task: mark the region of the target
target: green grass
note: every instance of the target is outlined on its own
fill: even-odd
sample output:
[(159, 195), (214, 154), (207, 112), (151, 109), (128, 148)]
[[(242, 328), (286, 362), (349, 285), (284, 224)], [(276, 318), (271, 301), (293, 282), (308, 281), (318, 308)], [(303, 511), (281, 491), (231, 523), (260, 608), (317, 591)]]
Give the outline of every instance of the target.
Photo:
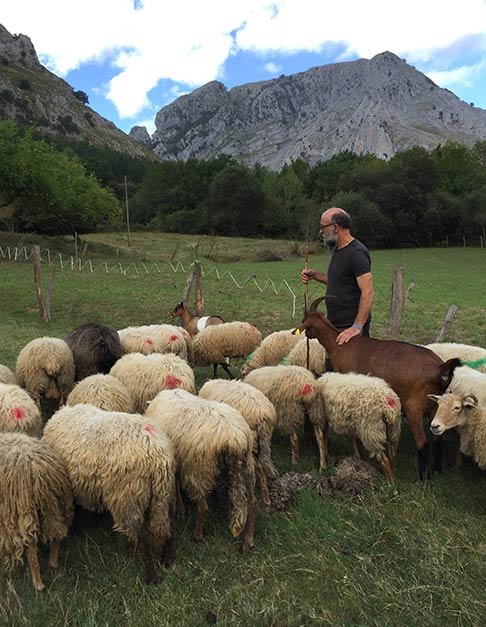
[[(0, 578), (0, 625), (118, 626), (205, 625), (208, 611), (217, 615), (219, 625), (330, 625), (334, 626), (483, 625), (486, 614), (486, 475), (471, 462), (460, 471), (448, 470), (425, 486), (416, 481), (415, 452), (408, 429), (404, 426), (397, 463), (398, 498), (380, 480), (374, 493), (354, 502), (338, 495), (322, 497), (305, 490), (288, 513), (259, 513), (255, 550), (241, 557), (219, 509), (211, 509), (204, 541), (195, 546), (189, 538), (195, 515), (177, 523), (177, 560), (158, 587), (146, 587), (141, 581), (142, 567), (139, 558), (125, 539), (111, 530), (109, 517), (78, 524), (63, 545), (61, 566), (57, 575), (44, 577), (50, 584), (45, 594), (34, 594), (26, 568), (19, 568)], [(103, 321), (116, 327), (169, 320), (168, 314), (182, 294), (186, 276), (166, 268), (161, 275), (126, 275), (56, 271), (50, 325), (39, 320), (31, 265), (1, 262), (0, 269), (0, 362), (14, 367), (16, 354), (27, 341), (43, 334), (61, 336), (87, 320)], [(384, 336), (389, 313), (389, 296), (392, 270), (401, 264), (405, 269), (405, 285), (412, 281), (416, 285), (404, 313), (402, 339), (424, 343), (434, 338), (450, 303), (459, 307), (445, 340), (486, 345), (486, 251), (477, 249), (403, 250), (372, 253), (376, 295), (373, 330), (376, 336)], [(303, 290), (298, 278), (303, 259), (269, 263), (255, 261), (255, 251), (264, 244), (254, 239), (251, 246), (239, 241), (219, 243), (222, 257), (238, 254), (240, 262), (216, 264), (242, 279), (255, 272), (258, 281), (287, 279), (297, 295), (297, 318), (291, 319), (291, 294), (261, 294), (250, 284), (240, 292), (226, 279), (217, 282), (210, 274), (203, 282), (206, 311), (220, 314), (226, 319), (248, 319), (265, 332), (294, 326), (300, 318)], [(288, 441), (276, 436), (273, 453), (280, 472), (291, 470)], [(316, 449), (303, 441), (302, 460), (296, 470), (317, 472), (318, 458)], [(171, 237), (143, 234), (154, 256), (158, 248), (173, 253)], [(332, 456), (351, 452), (346, 439), (331, 437)], [(324, 251), (311, 256), (310, 266), (324, 269), (328, 263)], [(454, 439), (446, 437), (446, 461), (452, 462)], [(210, 375), (210, 369), (197, 369), (198, 386)], [(310, 299), (322, 292), (316, 284), (310, 285)], [(139, 258), (139, 243), (125, 258)], [(47, 285), (48, 269), (43, 265), (43, 281)], [(203, 258), (206, 270), (215, 264)]]

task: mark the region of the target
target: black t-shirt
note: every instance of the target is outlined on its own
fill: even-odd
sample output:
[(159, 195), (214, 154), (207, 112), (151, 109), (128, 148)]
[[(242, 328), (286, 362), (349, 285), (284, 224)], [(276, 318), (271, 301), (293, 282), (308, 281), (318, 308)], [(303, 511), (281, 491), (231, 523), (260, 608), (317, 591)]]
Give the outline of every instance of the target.
[(337, 298), (326, 301), (328, 318), (336, 327), (348, 327), (352, 325), (358, 312), (361, 293), (356, 278), (371, 271), (371, 260), (367, 248), (355, 238), (346, 246), (340, 249), (335, 249), (328, 268), (327, 295), (333, 295)]

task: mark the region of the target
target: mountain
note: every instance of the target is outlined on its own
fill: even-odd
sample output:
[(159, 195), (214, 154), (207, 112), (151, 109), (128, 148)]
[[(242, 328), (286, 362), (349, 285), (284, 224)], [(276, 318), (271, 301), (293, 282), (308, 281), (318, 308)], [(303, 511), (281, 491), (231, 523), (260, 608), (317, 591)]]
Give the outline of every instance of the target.
[(40, 64), (31, 40), (25, 35), (12, 35), (0, 24), (0, 117), (14, 119), (17, 123), (32, 125), (44, 132), (59, 134), (75, 140), (84, 140), (96, 146), (105, 147), (137, 157), (155, 158), (154, 153), (119, 129), (115, 125), (98, 114), (86, 104), (87, 98), (83, 92), (75, 92), (69, 84), (52, 73)]
[(451, 139), (471, 146), (477, 140), (486, 140), (486, 112), (462, 101), (450, 91), (439, 87), (423, 74), (392, 53), (384, 52), (372, 58), (315, 67), (301, 73), (235, 87), (229, 90), (220, 82), (213, 81), (187, 95), (182, 96), (159, 111), (155, 119), (156, 131), (150, 138), (144, 134), (144, 140), (162, 160), (215, 157), (218, 153), (227, 153), (248, 164), (260, 163), (274, 169), (280, 169), (283, 164), (300, 157), (314, 163), (346, 150), (360, 154), (370, 152), (381, 158), (391, 158), (395, 153), (417, 145), (430, 149)]

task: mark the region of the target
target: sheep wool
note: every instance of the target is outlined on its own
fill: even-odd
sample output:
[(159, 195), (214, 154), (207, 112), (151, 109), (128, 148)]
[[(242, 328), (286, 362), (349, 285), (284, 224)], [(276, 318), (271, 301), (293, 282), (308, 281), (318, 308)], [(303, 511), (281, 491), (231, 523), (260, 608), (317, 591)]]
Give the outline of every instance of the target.
[(198, 518), (193, 538), (199, 541), (202, 537), (202, 528), (207, 510), (206, 498), (215, 486), (215, 481), (224, 463), (227, 467), (229, 474), (229, 492), (231, 504), (230, 517), (230, 528), (234, 536), (239, 535), (245, 527), (250, 536), (245, 536), (243, 543), (244, 550), (249, 549), (253, 542), (254, 511), (255, 507), (254, 486), (255, 481), (253, 457), (253, 437), (250, 427), (240, 413), (228, 405), (197, 397), (183, 390), (167, 390), (159, 393), (149, 405), (145, 413), (146, 418), (166, 433), (173, 443), (178, 474), (182, 488), (198, 506)]
[(59, 398), (62, 405), (74, 385), (74, 379), (75, 369), (73, 355), (65, 340), (49, 337), (43, 337), (32, 340), (19, 353), (16, 365), (16, 378), (19, 385), (25, 388), (39, 405), (41, 396), (48, 398)]
[(24, 433), (31, 436), (40, 437), (43, 425), (40, 411), (28, 393), (21, 386), (0, 383), (0, 431), (7, 432), (17, 432)]
[[(63, 460), (72, 486), (75, 501), (84, 508), (93, 511), (109, 510), (113, 518), (115, 530), (125, 535), (132, 541), (147, 551), (149, 546), (163, 548), (172, 536), (169, 510), (174, 498), (174, 465), (173, 448), (166, 435), (140, 416), (116, 412), (106, 412), (91, 405), (76, 405), (61, 409), (49, 420), (45, 428), (43, 439)], [(151, 558), (144, 556), (147, 581), (153, 580), (154, 576)]]
[(181, 358), (170, 353), (145, 355), (138, 353), (133, 353), (124, 356), (114, 365), (110, 373), (124, 384), (134, 402), (135, 411), (143, 413), (147, 406), (147, 402), (153, 399), (161, 390), (179, 388), (195, 393), (195, 378), (192, 368)]
[(26, 551), (35, 589), (41, 591), (44, 587), (40, 574), (37, 551), (38, 542), (52, 544), (49, 562), (51, 567), (57, 567), (59, 546), (60, 542), (67, 534), (73, 515), (72, 495), (68, 477), (63, 464), (56, 454), (43, 441), (18, 433), (0, 433), (0, 546), (0, 552), (5, 563), (10, 567), (21, 560)]
[(118, 379), (111, 375), (96, 374), (88, 377), (77, 383), (69, 395), (66, 404), (72, 406), (78, 404), (90, 404), (95, 406), (102, 410), (126, 413), (134, 413), (134, 403), (125, 385)]
[(0, 364), (0, 383), (9, 384), (17, 384), (14, 373), (6, 366)]
[(195, 335), (192, 341), (193, 363), (196, 366), (200, 366), (224, 363), (227, 358), (245, 357), (255, 350), (260, 343), (262, 338), (260, 331), (250, 324), (246, 322), (233, 321), (235, 322), (212, 325), (207, 327)]
[[(321, 345), (317, 339), (309, 339), (309, 369), (314, 375), (319, 376), (324, 373), (326, 353), (325, 348)], [(294, 365), (306, 368), (307, 366), (307, 340), (303, 339), (295, 345), (284, 360), (284, 364), (289, 365)]]
[(242, 376), (244, 376), (254, 369), (266, 366), (274, 366), (279, 365), (282, 360), (301, 339), (301, 336), (294, 335), (290, 330), (282, 330), (272, 333), (263, 339), (260, 345), (256, 348), (254, 352), (249, 355), (246, 362), (241, 369)]
[(165, 324), (155, 325), (156, 324), (136, 327), (128, 327), (117, 332), (118, 333), (125, 353), (132, 353), (137, 352), (147, 355), (154, 353), (173, 353), (187, 360), (189, 352), (190, 338), (189, 334), (181, 328), (174, 325)]
[(347, 435), (362, 442), (371, 457), (375, 457), (381, 461), (384, 453), (391, 463), (394, 459), (400, 435), (401, 423), (401, 404), (398, 396), (386, 382), (380, 378), (351, 373), (345, 374), (330, 372), (322, 375), (316, 382), (317, 388), (322, 397), (325, 418), (334, 432)]
[[(486, 349), (478, 346), (455, 343), (434, 343), (426, 345), (426, 348), (430, 349), (444, 361), (446, 361), (451, 358), (457, 357), (463, 362), (471, 361), (474, 362), (486, 358)], [(482, 372), (486, 372), (486, 364), (480, 366), (479, 370)]]
[(298, 462), (298, 443), (297, 428), (304, 426), (306, 414), (307, 412), (320, 450), (320, 469), (328, 468), (324, 447), (324, 440), (323, 431), (325, 424), (321, 399), (317, 392), (314, 378), (311, 372), (299, 366), (292, 366), (280, 365), (278, 366), (268, 366), (254, 370), (245, 377), (245, 382), (260, 390), (273, 404), (277, 413), (277, 429), (290, 437), (292, 448), (292, 463)]
[(100, 373), (107, 373), (113, 365), (123, 354), (123, 349), (117, 331), (111, 327), (105, 325), (93, 323), (88, 323), (77, 328), (72, 331), (66, 336), (65, 340), (72, 352), (75, 365), (75, 380), (78, 381), (95, 374)]

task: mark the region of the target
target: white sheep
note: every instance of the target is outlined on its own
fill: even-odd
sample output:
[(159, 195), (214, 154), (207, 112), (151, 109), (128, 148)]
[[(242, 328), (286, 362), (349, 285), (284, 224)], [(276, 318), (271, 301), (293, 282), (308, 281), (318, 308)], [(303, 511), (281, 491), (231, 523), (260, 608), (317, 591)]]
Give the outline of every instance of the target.
[(173, 448), (167, 436), (141, 416), (115, 412), (106, 412), (91, 405), (80, 404), (59, 410), (48, 422), (44, 431), (43, 440), (63, 459), (72, 487), (75, 501), (84, 508), (91, 511), (108, 510), (112, 515), (115, 529), (133, 541), (139, 550), (145, 567), (145, 578), (148, 583), (157, 581), (151, 555), (151, 547), (163, 549), (165, 562), (171, 561), (171, 547), (172, 529), (169, 509), (175, 505), (175, 476)]
[(213, 377), (216, 378), (217, 365), (221, 365), (231, 378), (234, 378), (228, 367), (228, 360), (232, 358), (245, 357), (255, 350), (260, 343), (262, 338), (261, 332), (254, 326), (246, 322), (235, 321), (206, 327), (194, 336), (192, 343), (192, 361), (194, 366), (203, 366), (213, 364)]
[(241, 370), (241, 375), (244, 376), (254, 369), (266, 366), (274, 366), (279, 365), (282, 360), (301, 339), (301, 336), (294, 335), (291, 330), (280, 330), (272, 333), (263, 339), (259, 346), (247, 357), (246, 361)]
[(193, 535), (195, 541), (202, 540), (204, 523), (208, 510), (207, 497), (214, 487), (217, 476), (223, 468), (227, 468), (229, 479), (229, 494), (231, 505), (229, 521), (233, 537), (244, 533), (241, 551), (246, 553), (254, 544), (254, 530), (256, 511), (256, 501), (254, 491), (255, 477), (253, 457), (253, 436), (250, 428), (241, 414), (228, 405), (199, 398), (183, 390), (167, 390), (159, 393), (149, 405), (145, 413), (146, 418), (166, 433), (173, 442), (178, 475), (181, 487), (197, 506), (197, 518)]
[(241, 413), (252, 430), (254, 438), (254, 449), (255, 467), (260, 486), (263, 501), (266, 506), (271, 505), (266, 477), (274, 478), (278, 475), (271, 458), (271, 439), (277, 420), (275, 408), (265, 395), (254, 387), (240, 381), (234, 381), (215, 379), (205, 383), (198, 393), (201, 398), (226, 403)]
[(446, 391), (461, 396), (467, 396), (474, 395), (478, 400), (481, 406), (486, 407), (486, 373), (480, 372), (466, 366), (462, 366), (455, 369), (449, 386)]
[(7, 366), (3, 365), (0, 364), (0, 383), (9, 384), (16, 384), (17, 382), (14, 373)]
[(73, 515), (73, 505), (70, 483), (63, 463), (45, 442), (21, 433), (0, 433), (0, 555), (10, 568), (26, 554), (35, 590), (41, 591), (45, 587), (40, 574), (37, 548), (39, 542), (51, 545), (49, 564), (53, 569), (58, 567), (60, 543), (67, 534)]
[(457, 427), (460, 437), (460, 451), (474, 459), (481, 469), (486, 469), (486, 406), (480, 406), (477, 398), (473, 395), (460, 395), (452, 393), (447, 393), (441, 396), (429, 395), (431, 399), (438, 403), (437, 411), (431, 423), (431, 430), (434, 435), (440, 436), (447, 430)]
[(41, 409), (41, 397), (48, 399), (58, 399), (60, 405), (64, 404), (67, 397), (74, 385), (75, 367), (72, 353), (67, 343), (61, 339), (49, 337), (42, 337), (33, 340), (23, 347), (17, 358), (15, 375), (18, 384), (26, 389), (36, 402), (37, 406)]
[(359, 453), (356, 440), (360, 440), (371, 457), (376, 457), (380, 462), (388, 482), (393, 483), (392, 465), (394, 461), (400, 435), (401, 423), (401, 404), (398, 396), (386, 382), (379, 378), (353, 373), (343, 374), (331, 372), (322, 375), (316, 382), (317, 389), (321, 395), (326, 422), (334, 432), (352, 437), (354, 454), (359, 457)]
[(292, 463), (296, 463), (299, 458), (299, 448), (297, 430), (305, 424), (306, 412), (309, 417), (319, 449), (320, 466), (323, 470), (327, 468), (327, 459), (324, 434), (325, 424), (320, 396), (315, 385), (315, 380), (311, 372), (302, 367), (280, 365), (260, 368), (249, 373), (245, 378), (245, 382), (259, 389), (273, 404), (277, 413), (277, 430), (289, 435), (292, 449)]
[[(309, 339), (309, 369), (315, 376), (319, 376), (325, 372), (325, 364), (326, 352), (324, 348), (317, 339)], [(302, 339), (296, 344), (282, 362), (285, 365), (295, 365), (307, 368), (307, 339)]]
[(120, 380), (128, 390), (134, 402), (135, 411), (143, 413), (146, 408), (147, 402), (153, 399), (161, 390), (179, 388), (195, 393), (195, 378), (192, 368), (181, 358), (172, 354), (159, 354), (143, 355), (139, 353), (133, 353), (123, 356), (113, 367), (110, 374)]
[(173, 353), (187, 360), (190, 352), (190, 347), (191, 339), (188, 333), (183, 329), (173, 325), (165, 324), (155, 325), (134, 326), (119, 330), (118, 334), (125, 353), (133, 353), (137, 352), (147, 355), (154, 353)]
[(0, 383), (0, 431), (24, 433), (36, 437), (40, 437), (43, 425), (40, 411), (28, 393), (21, 386)]
[[(432, 343), (425, 346), (437, 354), (444, 362), (451, 358), (457, 357), (463, 362), (473, 361), (472, 362), (486, 359), (486, 349), (478, 346), (455, 343)], [(485, 363), (477, 368), (482, 372), (486, 372), (486, 360)]]
[(125, 385), (118, 379), (111, 375), (96, 374), (87, 377), (75, 385), (67, 399), (67, 405), (72, 406), (76, 404), (90, 404), (106, 411), (110, 411), (128, 413), (134, 413), (134, 403)]

